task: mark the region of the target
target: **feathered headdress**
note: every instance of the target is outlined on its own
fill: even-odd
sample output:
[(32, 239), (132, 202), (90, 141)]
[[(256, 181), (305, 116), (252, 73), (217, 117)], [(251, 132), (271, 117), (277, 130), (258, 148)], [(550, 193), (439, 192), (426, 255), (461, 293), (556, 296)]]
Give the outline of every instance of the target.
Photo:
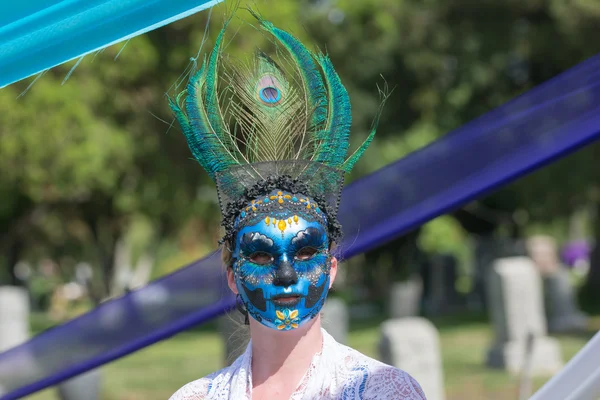
[(229, 20), (225, 23), (208, 58), (190, 80), (187, 89), (169, 101), (193, 155), (216, 183), (227, 239), (232, 233), (234, 220), (248, 202), (275, 189), (308, 191), (307, 195), (321, 202), (330, 224), (336, 225), (336, 215), (345, 172), (350, 171), (372, 141), (384, 101), (379, 109), (368, 137), (358, 149), (348, 157), (349, 135), (352, 117), (349, 97), (328, 56), (320, 52), (313, 53), (294, 37), (251, 11), (262, 29), (273, 37), (278, 61), (259, 51), (250, 63), (235, 62), (222, 53), (224, 36)]

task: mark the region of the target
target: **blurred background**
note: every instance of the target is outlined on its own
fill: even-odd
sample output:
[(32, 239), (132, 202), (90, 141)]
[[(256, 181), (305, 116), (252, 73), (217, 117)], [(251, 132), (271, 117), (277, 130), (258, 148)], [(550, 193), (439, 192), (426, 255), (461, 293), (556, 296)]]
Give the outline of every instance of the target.
[[(102, 302), (164, 276), (214, 250), (221, 233), (217, 196), (213, 183), (191, 156), (186, 144), (168, 109), (166, 95), (181, 89), (182, 74), (199, 50), (209, 51), (222, 24), (225, 7), (217, 5), (210, 14), (206, 11), (85, 58), (65, 80), (74, 62), (52, 69), (30, 87), (31, 80), (0, 89), (0, 285), (24, 287), (29, 299), (29, 334), (33, 335), (87, 312)], [(348, 316), (344, 342), (368, 355), (382, 359), (382, 321), (391, 318), (425, 317), (437, 335), (441, 383), (445, 399), (517, 399), (524, 373), (495, 365), (493, 353), (502, 331), (495, 302), (509, 301), (489, 288), (490, 270), (494, 260), (526, 256), (535, 268), (534, 282), (540, 282), (542, 337), (553, 339), (566, 363), (600, 327), (600, 251), (594, 249), (600, 238), (600, 145), (596, 143), (368, 253), (343, 262), (343, 275), (331, 297), (342, 301)], [(377, 85), (383, 76), (394, 91), (384, 111), (376, 139), (348, 178), (347, 184), (402, 157), (600, 52), (600, 4), (595, 0), (444, 1), (374, 0), (278, 0), (276, 7), (264, 1), (254, 2), (266, 18), (305, 41), (327, 50), (349, 92), (353, 109), (353, 147), (363, 141), (379, 104)], [(223, 367), (225, 345), (217, 321), (180, 334), (101, 368), (100, 398), (108, 400), (166, 399), (181, 385)], [(237, 35), (227, 44), (226, 52), (241, 55), (269, 45), (264, 35), (244, 22), (248, 17), (241, 11), (233, 23)], [(60, 398), (54, 388), (29, 397), (36, 400)], [(552, 374), (534, 374), (532, 388), (541, 386)]]

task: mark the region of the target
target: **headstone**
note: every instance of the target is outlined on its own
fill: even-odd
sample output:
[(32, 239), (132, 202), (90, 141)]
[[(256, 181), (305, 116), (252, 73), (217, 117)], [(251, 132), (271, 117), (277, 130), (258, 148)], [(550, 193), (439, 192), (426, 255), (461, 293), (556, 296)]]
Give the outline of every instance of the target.
[(231, 365), (239, 356), (243, 354), (250, 340), (250, 336), (249, 327), (244, 324), (245, 317), (237, 310), (232, 310), (232, 311), (222, 316), (218, 320), (218, 326), (220, 334), (224, 344), (225, 352), (223, 361), (225, 366)]
[(0, 286), (0, 353), (13, 347), (20, 345), (29, 339), (29, 298), (26, 289), (14, 286)]
[(544, 285), (547, 294), (546, 299), (548, 310), (548, 329), (550, 332), (561, 333), (583, 331), (587, 330), (588, 324), (588, 317), (578, 309), (575, 294), (569, 278), (569, 272), (563, 268), (561, 268), (553, 274), (544, 278)]
[(369, 290), (364, 282), (365, 281), (358, 280), (355, 284), (351, 285), (346, 289), (354, 300), (353, 304), (349, 304), (349, 315), (351, 320), (364, 320), (372, 318), (373, 315), (381, 311), (380, 310), (379, 306), (372, 301), (369, 297)]
[(77, 376), (58, 385), (58, 393), (61, 400), (96, 400), (100, 398), (101, 370), (97, 369)]
[(527, 241), (527, 246), (528, 252), (538, 269), (543, 278), (548, 324), (548, 330), (551, 332), (563, 332), (582, 331), (587, 328), (587, 317), (578, 309), (574, 292), (569, 280), (569, 276), (568, 272), (561, 264), (559, 258), (557, 245), (555, 239), (549, 236), (540, 236), (532, 236)]
[[(0, 286), (0, 353), (6, 351), (22, 344), (28, 340), (30, 335), (29, 328), (29, 298), (27, 290), (23, 288), (14, 286)], [(12, 362), (6, 363), (0, 366), (0, 398), (6, 391), (6, 393), (16, 389), (15, 382), (19, 382), (24, 376), (35, 375), (40, 375), (41, 371), (36, 359), (35, 355), (31, 353), (31, 348), (17, 350), (17, 353), (12, 352)]]
[(419, 314), (422, 291), (422, 282), (420, 278), (412, 278), (402, 282), (397, 282), (391, 285), (390, 293), (389, 312), (390, 318), (402, 318), (415, 316)]
[(460, 296), (456, 289), (457, 271), (457, 260), (453, 255), (447, 254), (434, 254), (423, 265), (422, 271), (424, 306), (424, 312), (428, 315), (439, 315), (456, 310), (460, 302)]
[(527, 338), (529, 334), (533, 335), (533, 347), (529, 361), (531, 376), (550, 375), (558, 371), (562, 366), (562, 359), (558, 342), (554, 338), (548, 338), (544, 308), (541, 279), (533, 262), (528, 257), (512, 257), (495, 260), (488, 279), (489, 306), (495, 334), (495, 341), (488, 353), (487, 364), (492, 367), (505, 369), (511, 373), (517, 375), (521, 373), (525, 357)]
[(478, 238), (475, 243), (474, 252), (474, 261), (475, 265), (473, 294), (475, 295), (473, 300), (477, 301), (483, 309), (488, 309), (487, 301), (489, 297), (487, 293), (487, 278), (494, 261), (499, 258), (521, 256), (525, 256), (526, 252), (524, 243), (513, 239), (493, 236), (484, 236)]
[(426, 396), (427, 400), (441, 400), (445, 399), (443, 380), (443, 373), (439, 340), (439, 335), (435, 327), (427, 319), (418, 317), (391, 319), (381, 324), (381, 336), (379, 344), (380, 361), (399, 368), (408, 373), (419, 383)]
[(347, 338), (349, 326), (349, 311), (347, 305), (342, 299), (335, 297), (328, 297), (321, 311), (321, 323), (323, 328), (338, 342), (342, 344), (347, 344)]

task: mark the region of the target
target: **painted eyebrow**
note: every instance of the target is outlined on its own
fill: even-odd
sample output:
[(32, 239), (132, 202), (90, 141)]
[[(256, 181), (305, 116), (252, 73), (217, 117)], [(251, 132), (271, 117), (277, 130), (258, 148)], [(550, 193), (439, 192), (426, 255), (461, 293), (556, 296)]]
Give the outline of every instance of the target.
[(242, 248), (252, 251), (267, 249), (271, 249), (274, 245), (274, 241), (265, 235), (258, 232), (250, 232), (244, 234), (240, 244)]
[(309, 227), (304, 230), (297, 233), (291, 241), (294, 246), (298, 248), (313, 245), (314, 247), (318, 247), (326, 243), (325, 232), (321, 227)]

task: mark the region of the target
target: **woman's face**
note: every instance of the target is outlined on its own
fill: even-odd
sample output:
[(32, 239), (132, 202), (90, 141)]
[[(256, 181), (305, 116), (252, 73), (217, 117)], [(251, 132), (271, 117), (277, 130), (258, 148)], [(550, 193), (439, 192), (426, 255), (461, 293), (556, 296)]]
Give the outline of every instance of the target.
[(332, 257), (329, 252), (329, 243), (326, 227), (323, 220), (291, 211), (282, 210), (276, 213), (257, 213), (250, 224), (246, 224), (237, 232), (235, 247), (233, 251), (233, 271), (236, 287), (250, 315), (264, 325), (279, 330), (287, 330), (294, 329), (318, 315), (325, 301), (330, 285), (330, 273)]

